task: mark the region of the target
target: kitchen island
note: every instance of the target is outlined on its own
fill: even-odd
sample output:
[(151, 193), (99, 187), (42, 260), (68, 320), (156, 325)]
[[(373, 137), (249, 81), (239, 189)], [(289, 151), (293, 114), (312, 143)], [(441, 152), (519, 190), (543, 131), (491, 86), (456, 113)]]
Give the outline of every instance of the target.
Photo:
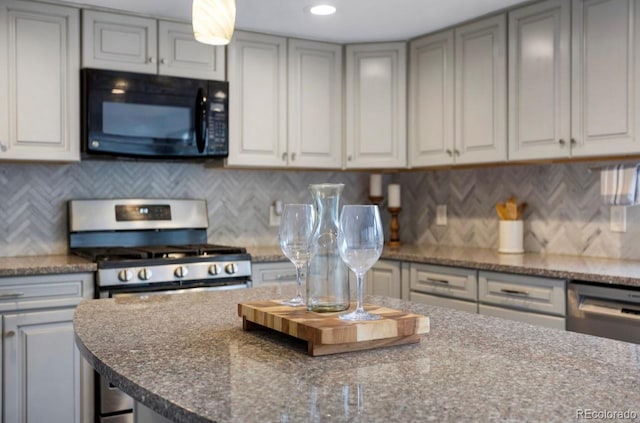
[(366, 297), (367, 302), (427, 315), (431, 318), (431, 331), (417, 344), (317, 357), (307, 356), (305, 343), (268, 331), (243, 332), (237, 309), (238, 302), (291, 297), (295, 288), (288, 286), (251, 289), (95, 300), (85, 301), (79, 305), (74, 318), (76, 341), (84, 357), (115, 385), (157, 413), (177, 422), (356, 421), (574, 421), (596, 416), (640, 418), (640, 345), (617, 341), (383, 297)]

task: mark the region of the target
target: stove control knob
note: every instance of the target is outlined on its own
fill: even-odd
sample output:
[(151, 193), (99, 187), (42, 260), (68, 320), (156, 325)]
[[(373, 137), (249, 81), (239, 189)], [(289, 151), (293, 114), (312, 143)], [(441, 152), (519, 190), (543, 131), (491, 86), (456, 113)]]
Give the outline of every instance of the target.
[(237, 264), (235, 263), (228, 263), (225, 267), (225, 272), (228, 274), (232, 275), (236, 273), (238, 269)]
[(174, 274), (175, 276), (179, 278), (183, 278), (187, 276), (188, 274), (188, 270), (186, 267), (182, 266), (179, 266), (175, 269)]
[(118, 274), (118, 279), (122, 282), (126, 282), (130, 281), (133, 277), (133, 273), (131, 270), (123, 269)]
[(152, 276), (152, 273), (150, 269), (144, 268), (138, 272), (138, 276), (140, 280), (144, 280), (145, 281), (149, 280)]
[(219, 274), (220, 270), (218, 265), (217, 264), (213, 264), (209, 267), (209, 271), (208, 269), (209, 274), (214, 276)]

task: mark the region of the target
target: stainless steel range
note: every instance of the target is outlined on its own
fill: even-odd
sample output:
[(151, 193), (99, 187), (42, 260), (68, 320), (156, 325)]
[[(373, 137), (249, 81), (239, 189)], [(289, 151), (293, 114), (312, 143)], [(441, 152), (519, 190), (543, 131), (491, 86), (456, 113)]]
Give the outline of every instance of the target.
[[(68, 202), (69, 230), (69, 247), (71, 252), (97, 262), (96, 285), (96, 298), (106, 298), (127, 295), (145, 296), (157, 294), (176, 294), (197, 290), (212, 290), (246, 288), (251, 286), (251, 258), (244, 248), (207, 244), (208, 215), (206, 202), (202, 200), (154, 199), (109, 199), (105, 200), (73, 200)], [(133, 400), (113, 387), (104, 378), (96, 378), (96, 422), (125, 423), (133, 422)]]

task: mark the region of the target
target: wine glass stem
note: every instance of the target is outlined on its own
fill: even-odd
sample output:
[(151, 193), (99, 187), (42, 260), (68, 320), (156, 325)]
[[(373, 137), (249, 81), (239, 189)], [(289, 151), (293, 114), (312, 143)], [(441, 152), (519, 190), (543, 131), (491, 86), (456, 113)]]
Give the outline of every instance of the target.
[(300, 264), (302, 263), (298, 263), (295, 267), (296, 267), (296, 274), (297, 290), (296, 297), (298, 298), (302, 298), (302, 294), (301, 289), (302, 282), (303, 270), (306, 264), (306, 263)]
[(355, 313), (364, 313), (363, 300), (364, 293), (363, 292), (364, 277), (365, 273), (357, 273), (356, 276), (356, 308)]

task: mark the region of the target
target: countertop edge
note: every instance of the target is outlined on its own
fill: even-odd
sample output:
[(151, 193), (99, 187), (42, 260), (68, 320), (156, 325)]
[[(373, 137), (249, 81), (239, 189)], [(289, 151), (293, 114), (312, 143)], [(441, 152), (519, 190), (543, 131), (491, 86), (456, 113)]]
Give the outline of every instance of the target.
[[(467, 268), (486, 271), (589, 282), (640, 288), (640, 261), (578, 256), (529, 253), (519, 254), (502, 254), (490, 249), (463, 247), (445, 247), (412, 245), (408, 244), (399, 248), (385, 248), (380, 259), (422, 264)], [(280, 262), (288, 260), (275, 245), (251, 248), (252, 262), (257, 263)]]

